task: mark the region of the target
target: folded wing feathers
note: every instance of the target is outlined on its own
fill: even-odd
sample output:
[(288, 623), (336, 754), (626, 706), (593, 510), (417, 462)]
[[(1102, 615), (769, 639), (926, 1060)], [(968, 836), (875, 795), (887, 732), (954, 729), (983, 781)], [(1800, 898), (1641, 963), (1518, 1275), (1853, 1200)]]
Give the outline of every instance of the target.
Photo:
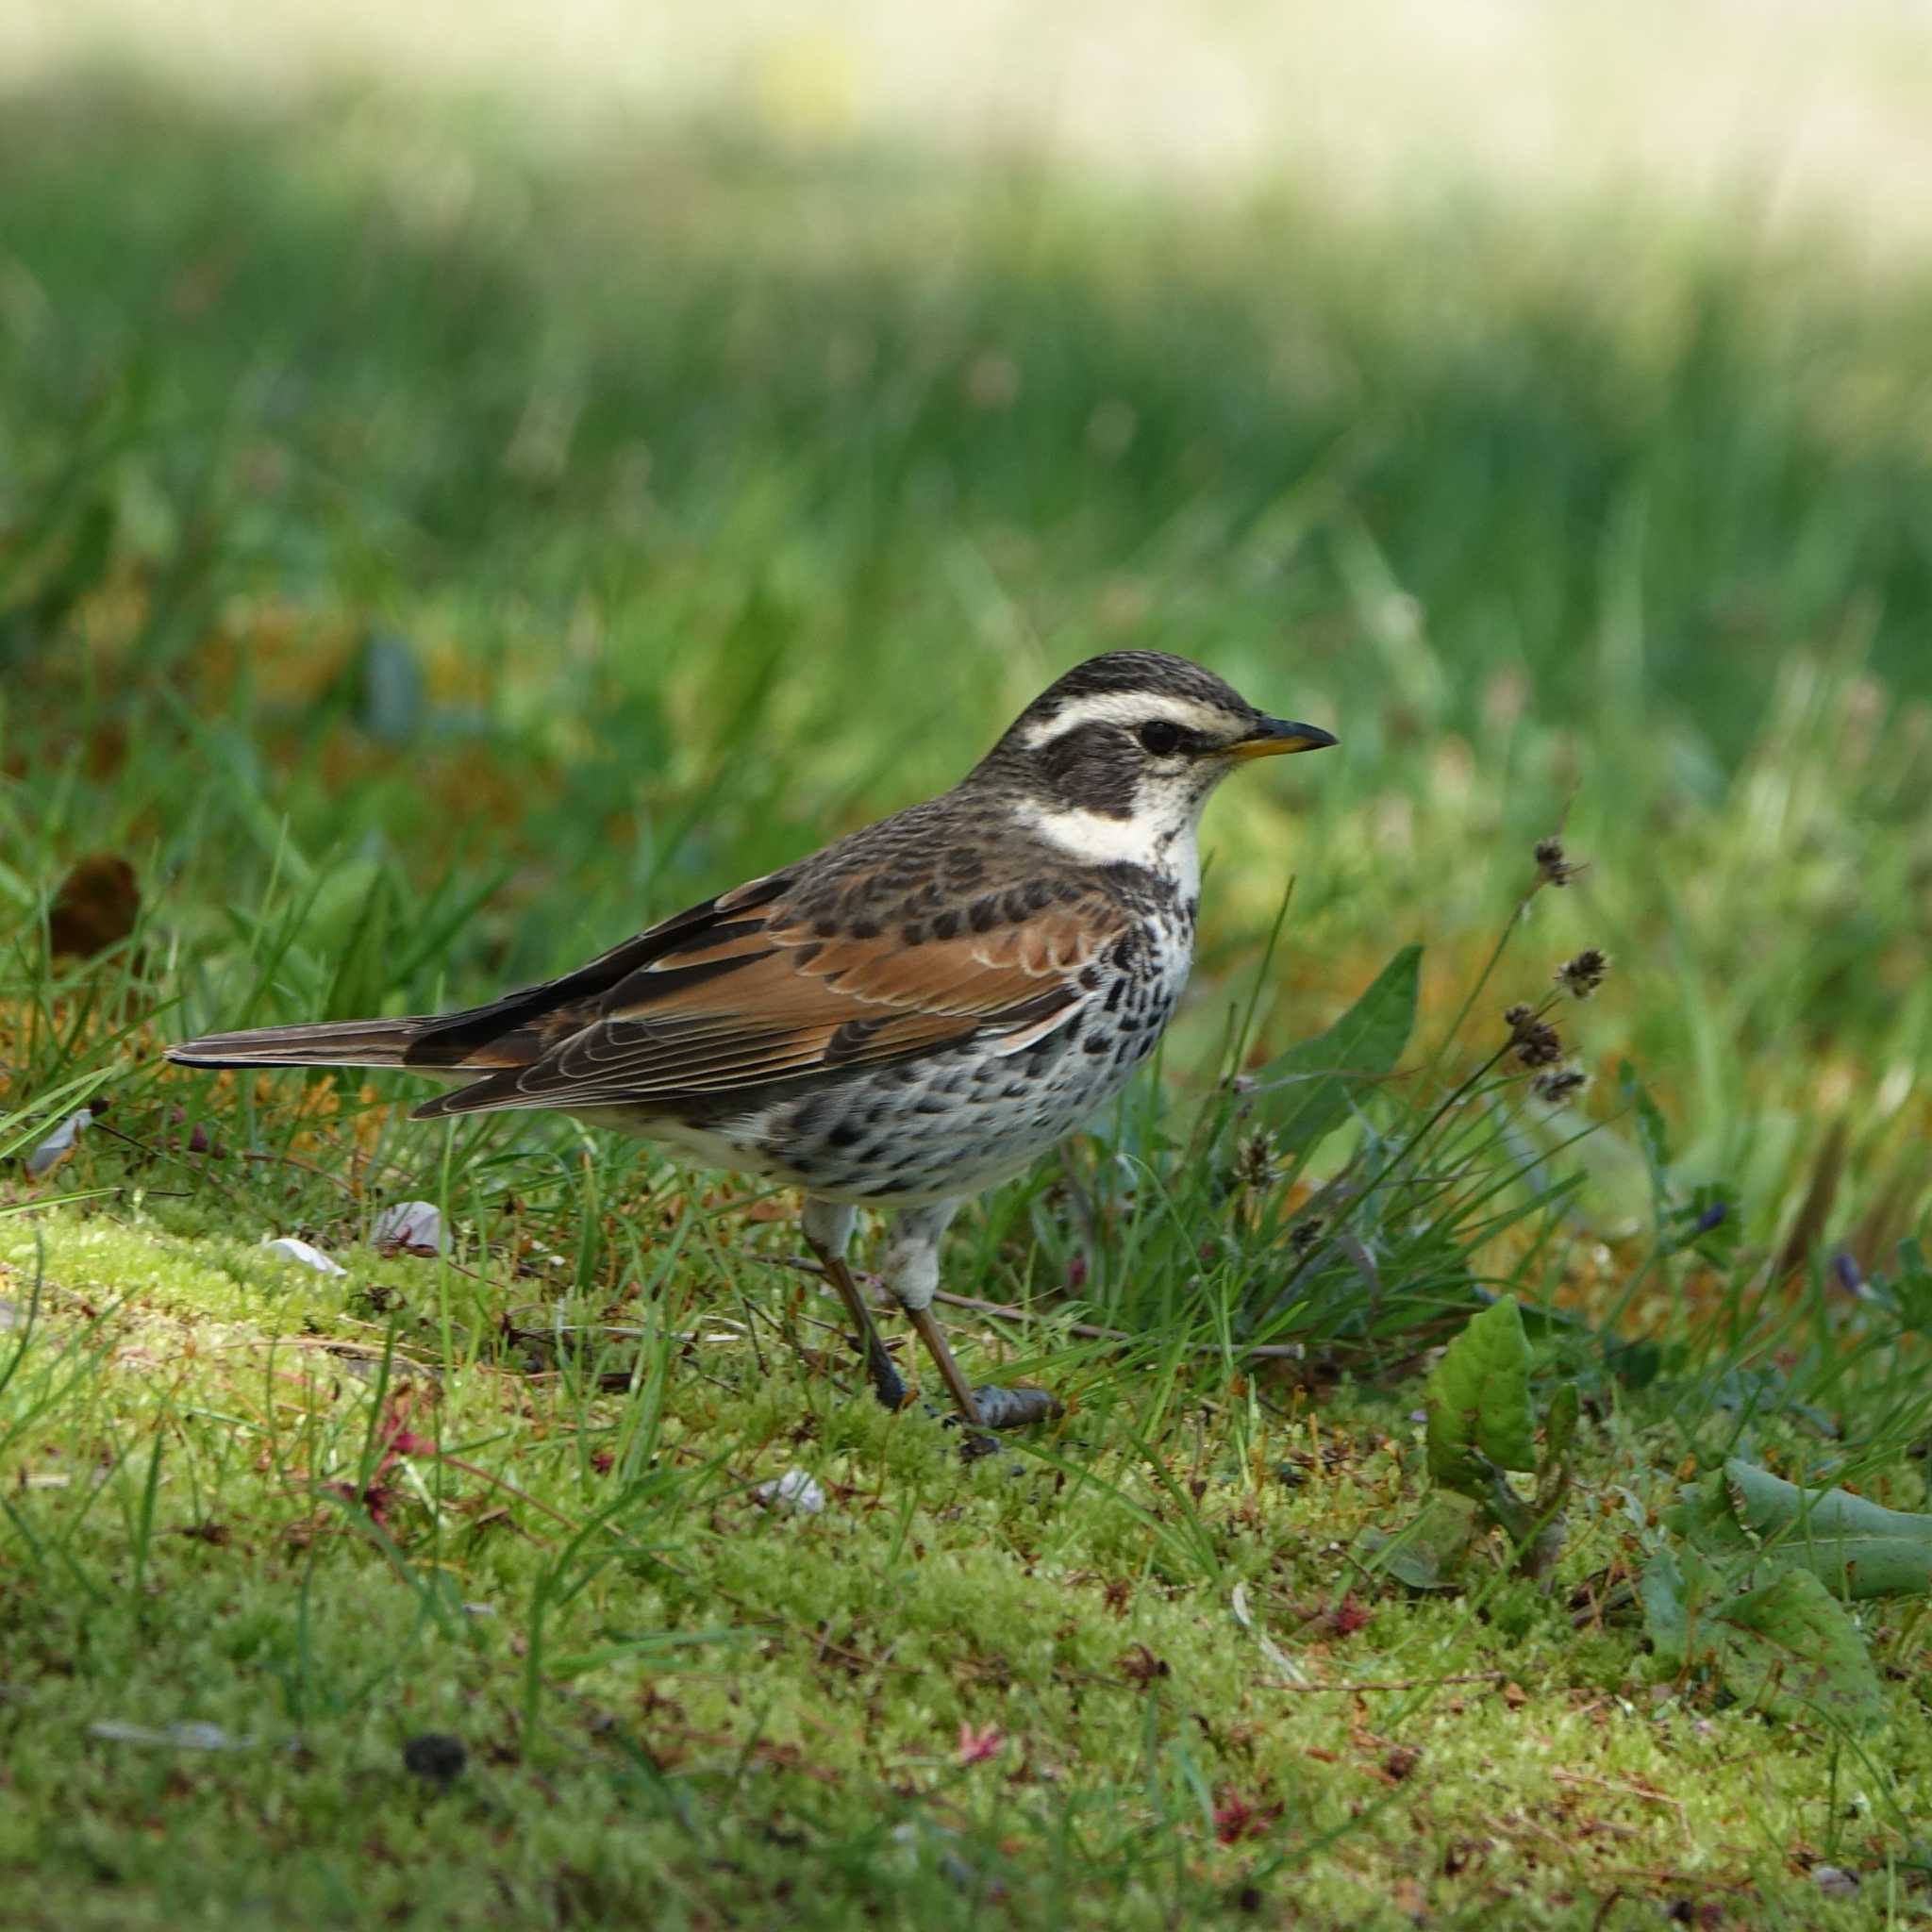
[(425, 1068), (451, 1068), (475, 1063), (479, 1049), (521, 1027), (531, 1026), (545, 1045), (560, 1037), (553, 1023), (557, 1016), (575, 1016), (581, 1024), (637, 974), (700, 934), (714, 940), (722, 927), (722, 916), (768, 903), (781, 894), (791, 880), (782, 872), (758, 878), (667, 920), (612, 948), (572, 973), (505, 995), (483, 1006), (426, 1021), (405, 1063)]
[(991, 933), (892, 946), (780, 924), (774, 919), (679, 923), (682, 937), (627, 972), (604, 998), (554, 1014), (553, 1046), (533, 1063), (502, 1072), (419, 1107), (418, 1117), (432, 1118), (489, 1108), (651, 1105), (686, 1093), (717, 1093), (830, 1067), (887, 1062), (991, 1032), (1003, 1052), (1017, 1051), (1061, 1024), (1084, 997), (1077, 974), (1120, 927), (1063, 910)]
[(391, 1067), (403, 1065), (408, 1045), (429, 1020), (416, 1017), (386, 1020), (319, 1023), (244, 1030), (205, 1037), (167, 1048), (167, 1058), (177, 1063), (208, 1068), (253, 1066)]

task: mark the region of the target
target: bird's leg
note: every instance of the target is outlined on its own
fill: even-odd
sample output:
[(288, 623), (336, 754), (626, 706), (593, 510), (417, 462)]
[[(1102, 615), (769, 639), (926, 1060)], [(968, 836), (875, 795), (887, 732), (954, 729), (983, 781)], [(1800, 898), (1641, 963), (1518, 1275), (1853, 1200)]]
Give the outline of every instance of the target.
[(868, 1376), (877, 1400), (894, 1413), (907, 1405), (908, 1391), (883, 1342), (870, 1310), (845, 1259), (857, 1214), (852, 1206), (807, 1198), (802, 1218), (803, 1236), (843, 1303), (857, 1331), (856, 1343), (864, 1357)]
[(1041, 1420), (1058, 1412), (1058, 1405), (1047, 1391), (1036, 1390), (973, 1389), (962, 1374), (930, 1308), (939, 1282), (939, 1250), (941, 1238), (959, 1203), (955, 1202), (906, 1208), (897, 1214), (882, 1264), (882, 1274), (936, 1364), (964, 1424), (971, 1429), (1012, 1427)]
[(930, 1307), (939, 1282), (939, 1244), (959, 1204), (949, 1202), (905, 1208), (895, 1218), (882, 1262), (882, 1276), (931, 1356), (964, 1423), (974, 1430), (985, 1426), (977, 1400), (954, 1357)]

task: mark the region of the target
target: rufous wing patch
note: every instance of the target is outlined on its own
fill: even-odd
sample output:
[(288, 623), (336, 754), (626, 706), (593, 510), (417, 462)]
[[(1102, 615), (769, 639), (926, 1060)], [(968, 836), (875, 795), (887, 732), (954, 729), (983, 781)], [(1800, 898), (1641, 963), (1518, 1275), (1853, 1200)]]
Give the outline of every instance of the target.
[[(428, 1103), (421, 1112), (434, 1116), (493, 1108), (668, 1104), (678, 1094), (710, 1094), (822, 1071), (884, 1063), (991, 1034), (1003, 1053), (1017, 1050), (1061, 1025), (1088, 994), (1077, 975), (1124, 928), (1121, 915), (1108, 905), (1055, 906), (993, 931), (908, 941), (900, 930), (858, 937), (789, 920), (782, 901), (767, 917), (692, 921), (598, 1002), (544, 1016), (544, 1027), (571, 1025), (536, 1061)], [(713, 912), (735, 910), (721, 898)]]

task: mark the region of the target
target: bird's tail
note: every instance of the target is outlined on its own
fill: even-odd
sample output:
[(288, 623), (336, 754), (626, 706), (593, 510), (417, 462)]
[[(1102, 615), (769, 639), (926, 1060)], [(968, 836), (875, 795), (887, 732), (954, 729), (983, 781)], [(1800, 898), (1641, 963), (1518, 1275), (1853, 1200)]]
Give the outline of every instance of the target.
[(169, 1060), (196, 1067), (283, 1066), (337, 1067), (400, 1067), (408, 1048), (431, 1021), (424, 1016), (408, 1018), (366, 1020), (295, 1024), (211, 1035), (167, 1048)]

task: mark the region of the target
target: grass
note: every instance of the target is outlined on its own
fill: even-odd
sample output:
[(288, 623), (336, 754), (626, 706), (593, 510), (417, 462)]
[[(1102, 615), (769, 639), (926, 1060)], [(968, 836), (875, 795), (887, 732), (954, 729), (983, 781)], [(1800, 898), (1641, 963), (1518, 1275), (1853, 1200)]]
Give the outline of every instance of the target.
[[(1912, 1321), (1836, 1284), (1885, 1273), (1927, 1209), (1928, 853), (1919, 779), (1932, 735), (1924, 286), (1842, 287), (1827, 267), (1624, 210), (1587, 234), (1449, 207), (1430, 227), (1343, 227), (1288, 199), (1206, 211), (870, 153), (798, 166), (716, 129), (544, 159), (458, 111), (350, 97), (290, 125), (212, 120), (120, 88), (15, 99), (0, 121), (0, 1866), (17, 1924), (1102, 1923), (1892, 1924), (1923, 1911), (1929, 1652), (1922, 1605), (1857, 1606), (1891, 1712), (1878, 1735), (1760, 1717), (1650, 1656), (1625, 1588), (1679, 1476), (1734, 1453), (1919, 1508), (1929, 1405)], [(950, 781), (1056, 667), (1129, 641), (1204, 657), (1270, 707), (1337, 727), (1341, 752), (1238, 781), (1215, 807), (1200, 972), (1158, 1071), (1091, 1133), (961, 1221), (947, 1286), (1023, 1315), (950, 1310), (974, 1362), (1063, 1391), (1068, 1420), (970, 1468), (924, 1416), (875, 1412), (792, 1256), (788, 1201), (541, 1120), (412, 1126), (390, 1084), (168, 1075), (157, 1043), (212, 1025), (432, 1007), (563, 967), (657, 916)], [(1588, 1407), (1578, 1500), (1548, 1590), (1496, 1567), (1457, 1592), (1409, 1596), (1364, 1562), (1422, 1492), (1421, 1368), (1472, 1307), (1511, 1291)], [(1614, 955), (1607, 988), (1563, 1020), (1592, 1092), (1553, 1118), (1500, 1066), (1438, 1108), (1506, 1043), (1497, 1015), (1588, 942)], [(1424, 943), (1417, 1029), (1381, 1079), (1291, 1058), (1409, 941)], [(92, 956), (50, 956), (60, 883), (91, 853), (132, 866), (139, 918)], [(402, 1199), (437, 1202), (455, 1235), (441, 1256), (378, 1255), (376, 1216)], [(405, 1769), (405, 1743), (439, 1732), (467, 1747), (447, 1785)], [(85, 1098), (98, 1116), (45, 1174), (17, 1162)], [(1581, 875), (1531, 895), (1533, 844), (1559, 824)], [(817, 1514), (758, 1494), (794, 1468), (824, 1488)], [(349, 1271), (325, 1276), (262, 1248), (305, 1237)], [(1625, 1060), (1661, 1107), (1662, 1148), (1617, 1077)], [(1723, 1189), (1727, 1247), (1680, 1239)], [(64, 908), (116, 922), (113, 873)], [(1325, 1139), (1304, 1131), (1313, 1091), (1341, 1109)]]

